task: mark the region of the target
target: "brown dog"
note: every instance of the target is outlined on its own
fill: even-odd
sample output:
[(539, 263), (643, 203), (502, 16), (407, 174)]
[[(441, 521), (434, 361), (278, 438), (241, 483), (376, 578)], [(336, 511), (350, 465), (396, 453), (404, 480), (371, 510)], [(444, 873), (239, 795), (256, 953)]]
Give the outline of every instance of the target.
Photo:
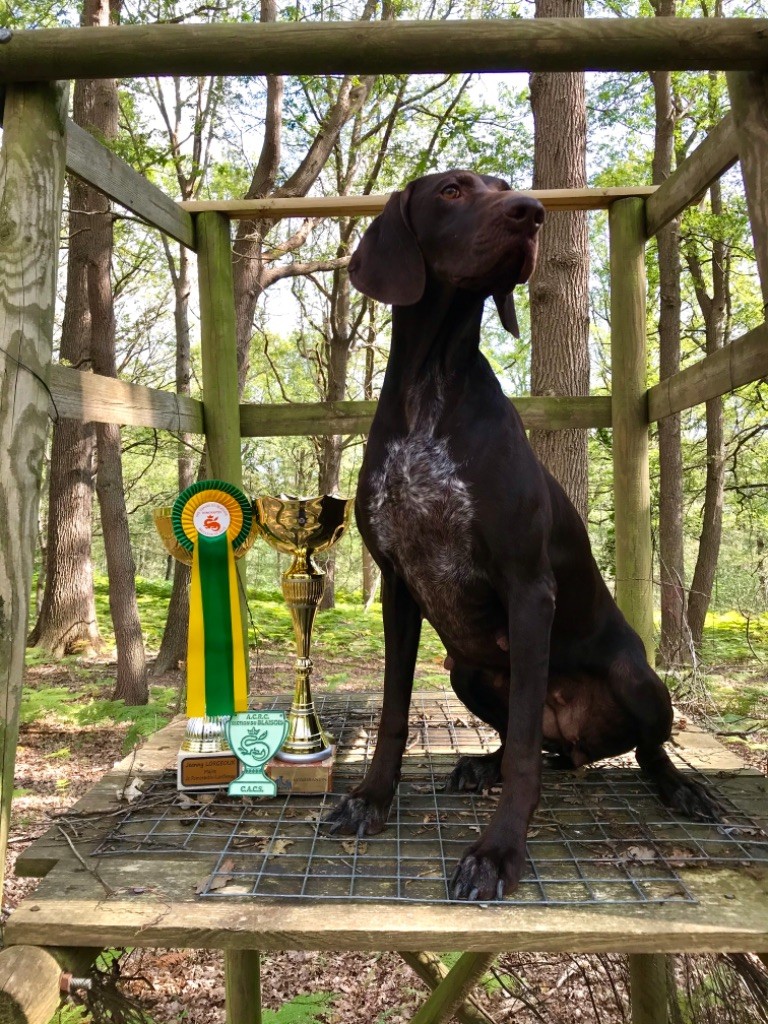
[(383, 830), (399, 776), (408, 730), (408, 714), (422, 615), (430, 621), (446, 646), (452, 687), (469, 709), (500, 732), (501, 746), (492, 756), (462, 758), (451, 776), (450, 787), (466, 791), (502, 781), (502, 793), (490, 825), (459, 861), (452, 883), (453, 898), (488, 900), (515, 888), (524, 869), (527, 826), (540, 796), (542, 748), (559, 753), (575, 767), (632, 750), (668, 804), (690, 815), (713, 818), (716, 808), (704, 790), (674, 768), (662, 745), (670, 734), (672, 711), (668, 691), (647, 662), (642, 643), (618, 609), (595, 564), (584, 525), (563, 490), (534, 457), (519, 418), (478, 347), (484, 299), (493, 296), (506, 329), (518, 332), (511, 290), (532, 274), (544, 212), (537, 200), (514, 193), (502, 180), (461, 170), (420, 177), (394, 196), (368, 229), (350, 263), (350, 279), (363, 294), (393, 305), (391, 353), (361, 472), (356, 504), (358, 528), (382, 571), (385, 648), (384, 701), (375, 754), (366, 777), (328, 816), (333, 830), (362, 836)]

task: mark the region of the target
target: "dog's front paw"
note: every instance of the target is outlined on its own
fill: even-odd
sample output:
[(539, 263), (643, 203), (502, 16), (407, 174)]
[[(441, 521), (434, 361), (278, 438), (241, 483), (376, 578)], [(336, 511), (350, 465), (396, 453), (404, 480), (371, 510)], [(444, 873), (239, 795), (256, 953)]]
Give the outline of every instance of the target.
[(375, 835), (385, 828), (391, 804), (391, 798), (383, 801), (364, 794), (362, 790), (355, 790), (343, 797), (339, 804), (323, 819), (322, 824), (330, 826), (330, 834), (355, 835), (360, 838), (367, 835)]
[(525, 862), (524, 852), (518, 853), (512, 849), (496, 849), (490, 845), (484, 848), (482, 840), (467, 851), (454, 872), (449, 887), (451, 898), (457, 900), (464, 900), (481, 902), (494, 899), (501, 900), (505, 895), (516, 888), (522, 874)]
[(671, 809), (678, 811), (695, 821), (718, 822), (722, 820), (726, 812), (709, 793), (705, 786), (678, 773), (677, 777), (669, 781), (665, 787), (660, 787), (662, 798)]
[(459, 759), (450, 776), (447, 783), (447, 792), (475, 791), (480, 792), (486, 791), (501, 782), (501, 749), (490, 754), (474, 756), (464, 756)]

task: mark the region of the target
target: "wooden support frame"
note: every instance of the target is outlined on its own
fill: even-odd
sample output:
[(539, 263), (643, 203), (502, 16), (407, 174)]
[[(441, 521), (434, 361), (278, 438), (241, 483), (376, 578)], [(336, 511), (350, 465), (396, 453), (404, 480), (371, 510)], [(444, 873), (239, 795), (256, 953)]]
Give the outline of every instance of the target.
[(258, 950), (226, 950), (224, 956), (225, 995), (226, 1011), (226, 1024), (262, 1024), (260, 968), (261, 958)]
[(732, 115), (728, 114), (712, 130), (704, 140), (648, 198), (646, 205), (646, 235), (650, 238), (679, 214), (739, 159), (737, 135)]
[(738, 138), (740, 160), (754, 242), (756, 259), (760, 276), (765, 311), (768, 318), (768, 73), (729, 73), (727, 80)]
[(3, 260), (3, 280), (0, 290), (0, 494), (0, 716), (0, 890), (3, 881), (15, 763), (39, 497), (50, 402), (45, 382), (51, 360), (60, 227), (65, 169), (65, 118), (68, 89), (56, 83), (9, 87), (5, 101), (3, 148), (0, 157), (0, 226), (0, 256)]
[(497, 19), (433, 22), (427, 21), (252, 24), (156, 24), (99, 28), (99, 47), (80, 29), (45, 29), (19, 31), (0, 48), (0, 82), (155, 75), (362, 74), (533, 71), (710, 70), (768, 69), (768, 19), (665, 19), (663, 23), (653, 18), (591, 19)]

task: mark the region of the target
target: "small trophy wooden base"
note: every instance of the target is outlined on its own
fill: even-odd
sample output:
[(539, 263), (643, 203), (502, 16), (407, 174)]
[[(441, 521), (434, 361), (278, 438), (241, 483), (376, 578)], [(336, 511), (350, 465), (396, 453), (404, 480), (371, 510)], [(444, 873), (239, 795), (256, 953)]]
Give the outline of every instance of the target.
[(333, 772), (335, 761), (336, 747), (332, 746), (330, 755), (323, 760), (312, 762), (288, 762), (275, 757), (267, 763), (264, 770), (269, 778), (276, 782), (278, 795), (294, 794), (299, 795), (310, 795), (321, 794), (332, 791)]
[(242, 768), (238, 759), (233, 753), (224, 751), (200, 752), (180, 750), (177, 759), (177, 790), (182, 791), (209, 791), (227, 787), (241, 772)]

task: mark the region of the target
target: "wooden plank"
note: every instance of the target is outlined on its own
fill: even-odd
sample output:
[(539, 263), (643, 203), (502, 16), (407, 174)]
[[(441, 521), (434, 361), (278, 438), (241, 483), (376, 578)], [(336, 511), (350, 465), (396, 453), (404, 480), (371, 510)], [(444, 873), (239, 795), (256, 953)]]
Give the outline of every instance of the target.
[(667, 1024), (668, 1017), (667, 1008), (667, 960), (665, 956), (656, 954), (637, 954), (629, 956), (630, 976), (630, 991), (632, 1018), (632, 1024)]
[(198, 254), (203, 392), (208, 475), (242, 487), (236, 326), (229, 221), (220, 214), (205, 213), (197, 215)]
[(0, 612), (0, 891), (2, 887), (13, 783), (33, 565), (38, 527), (38, 505), (48, 424), (48, 396), (45, 386), (52, 350), (60, 228), (65, 169), (64, 144), (67, 87), (57, 84), (8, 87), (5, 101), (3, 144), (0, 160), (0, 372)]
[(643, 640), (651, 665), (654, 659), (652, 565), (647, 405), (646, 400), (646, 286), (644, 256), (644, 203), (638, 199), (627, 199), (614, 204), (609, 214), (610, 248), (613, 444), (616, 567), (616, 599), (627, 619)]
[(239, 24), (175, 24), (131, 25), (100, 28), (98, 47), (81, 28), (20, 30), (0, 48), (0, 81), (171, 75), (357, 74), (531, 71), (748, 70), (768, 67), (768, 19), (669, 19), (633, 18), (579, 19), (553, 18), (434, 21)]
[(692, 203), (716, 180), (738, 161), (738, 146), (736, 130), (732, 114), (728, 114), (716, 125), (703, 141), (649, 197), (646, 203), (646, 235), (650, 238), (674, 218), (687, 206)]
[[(375, 402), (349, 401), (333, 403), (245, 404), (240, 405), (240, 432), (242, 437), (275, 436), (302, 436), (340, 434), (367, 434), (377, 405)], [(564, 429), (577, 427), (590, 428), (611, 426), (611, 398), (607, 396), (584, 397), (527, 397), (511, 400), (521, 415), (526, 428)]]
[(216, 858), (178, 856), (174, 858), (101, 858), (97, 863), (99, 874), (115, 894), (106, 898), (103, 886), (74, 859), (61, 861), (13, 913), (5, 926), (5, 944), (44, 944), (66, 923), (68, 945), (281, 950), (419, 950), (486, 952), (714, 952), (768, 950), (768, 897), (765, 880), (741, 871), (680, 869), (680, 876), (699, 901), (698, 905), (671, 902), (655, 906), (545, 907), (373, 904), (363, 901), (335, 902), (224, 898), (196, 898), (194, 889), (214, 867)]
[(227, 1024), (262, 1024), (260, 974), (260, 953), (255, 950), (227, 950), (224, 955), (225, 969), (225, 1003)]
[(195, 238), (192, 217), (169, 197), (128, 164), (109, 150), (87, 131), (68, 119), (67, 126), (66, 166), (68, 171), (92, 186), (151, 225), (159, 229), (191, 249), (195, 250)]
[(202, 434), (204, 430), (203, 405), (200, 401), (172, 392), (158, 390), (96, 374), (83, 372), (60, 364), (51, 364), (49, 376), (49, 387), (56, 414), (62, 417), (102, 423), (115, 423), (127, 426), (143, 426), (172, 431)]
[(4, 1024), (50, 1024), (51, 1019), (60, 1006), (62, 995), (61, 987), (62, 971), (82, 977), (87, 972), (101, 951), (97, 949), (71, 949), (55, 947), (48, 948), (24, 946), (16, 946), (0, 951), (0, 1021)]
[(494, 954), (482, 953), (464, 953), (414, 1016), (410, 1024), (440, 1024), (452, 1016), (454, 1011), (465, 999), (493, 962)]
[(768, 75), (754, 73), (728, 74), (727, 81), (738, 137), (740, 159), (765, 309), (768, 315)]
[[(390, 193), (362, 196), (329, 196), (217, 201), (186, 201), (178, 205), (189, 213), (208, 212), (220, 212), (232, 219), (258, 219), (263, 217), (276, 220), (291, 217), (331, 217), (374, 216), (381, 212), (389, 199)], [(636, 186), (624, 188), (617, 187), (572, 189), (521, 190), (519, 194), (536, 197), (548, 210), (588, 210), (607, 209), (617, 199), (633, 197), (653, 197), (658, 186)]]
[(747, 384), (768, 376), (768, 325), (762, 324), (745, 335), (654, 386), (648, 392), (648, 418), (653, 422), (732, 391)]

